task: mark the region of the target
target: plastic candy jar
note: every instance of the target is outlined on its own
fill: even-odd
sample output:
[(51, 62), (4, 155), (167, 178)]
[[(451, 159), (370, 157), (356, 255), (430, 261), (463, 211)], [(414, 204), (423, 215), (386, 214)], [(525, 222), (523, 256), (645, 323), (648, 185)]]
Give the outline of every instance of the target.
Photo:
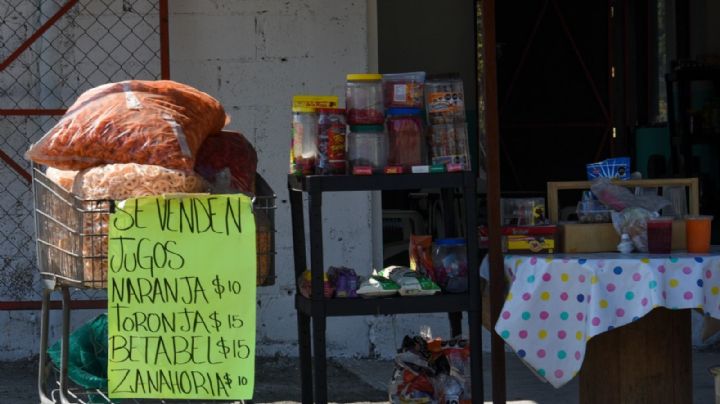
[(387, 154), (388, 148), (387, 141), (387, 136), (382, 125), (356, 125), (350, 127), (350, 132), (348, 138), (348, 158), (350, 167), (353, 174), (365, 175), (382, 172), (387, 164)]
[(468, 287), (468, 275), (466, 245), (465, 239), (461, 238), (446, 238), (436, 240), (433, 252), (433, 270), (436, 283), (446, 292), (455, 293), (463, 293), (467, 291)]
[(363, 125), (384, 124), (384, 112), (382, 92), (382, 75), (378, 74), (347, 74), (346, 95), (347, 119), (349, 125)]
[(304, 107), (293, 107), (292, 136), (290, 170), (290, 174), (306, 175), (314, 174), (315, 162), (317, 154), (318, 117), (314, 108)]

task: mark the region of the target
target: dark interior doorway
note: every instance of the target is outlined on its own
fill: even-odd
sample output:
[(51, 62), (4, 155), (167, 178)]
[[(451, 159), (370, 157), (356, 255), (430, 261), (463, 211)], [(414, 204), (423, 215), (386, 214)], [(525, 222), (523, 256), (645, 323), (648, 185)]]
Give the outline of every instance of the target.
[(608, 26), (609, 6), (606, 1), (538, 0), (505, 0), (497, 3), (498, 80), (501, 152), (501, 181), (503, 191), (531, 191), (544, 192), (546, 181), (576, 180), (585, 176), (585, 164), (607, 158), (610, 153), (610, 140), (613, 135), (610, 80), (611, 72), (610, 61), (612, 52)]

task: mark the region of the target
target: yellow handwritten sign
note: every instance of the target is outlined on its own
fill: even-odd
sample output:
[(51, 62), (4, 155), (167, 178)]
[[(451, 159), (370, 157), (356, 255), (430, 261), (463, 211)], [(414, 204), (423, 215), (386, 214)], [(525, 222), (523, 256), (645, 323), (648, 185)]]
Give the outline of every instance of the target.
[(241, 195), (195, 195), (179, 197), (149, 197), (129, 200), (119, 203), (109, 220), (108, 247), (108, 390), (111, 398), (167, 398), (233, 400), (251, 399), (254, 387), (256, 272), (255, 224), (249, 197)]

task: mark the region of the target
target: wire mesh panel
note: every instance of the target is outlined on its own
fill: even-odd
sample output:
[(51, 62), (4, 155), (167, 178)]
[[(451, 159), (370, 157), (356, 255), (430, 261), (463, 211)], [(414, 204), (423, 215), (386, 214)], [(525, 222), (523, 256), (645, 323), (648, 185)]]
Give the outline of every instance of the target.
[[(0, 218), (0, 294), (0, 301), (37, 300), (40, 285), (37, 279), (34, 239), (33, 202), (30, 184), (30, 165), (23, 157), (24, 151), (56, 123), (60, 116), (82, 92), (103, 83), (132, 79), (160, 79), (161, 53), (160, 0), (0, 0), (0, 125)], [(75, 299), (104, 298), (104, 291), (77, 290)]]

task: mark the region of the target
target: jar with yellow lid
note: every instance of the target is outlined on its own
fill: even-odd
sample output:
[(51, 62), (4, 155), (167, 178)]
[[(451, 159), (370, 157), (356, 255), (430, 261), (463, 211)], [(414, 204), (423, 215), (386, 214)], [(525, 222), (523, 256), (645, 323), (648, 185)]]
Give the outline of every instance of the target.
[(348, 74), (346, 84), (346, 98), (347, 120), (349, 125), (375, 125), (384, 123), (384, 112), (382, 88), (382, 75), (378, 74)]
[(310, 175), (314, 173), (318, 151), (317, 145), (318, 133), (318, 116), (315, 109), (310, 107), (293, 107), (292, 133), (292, 137), (290, 165), (290, 173), (298, 175)]

